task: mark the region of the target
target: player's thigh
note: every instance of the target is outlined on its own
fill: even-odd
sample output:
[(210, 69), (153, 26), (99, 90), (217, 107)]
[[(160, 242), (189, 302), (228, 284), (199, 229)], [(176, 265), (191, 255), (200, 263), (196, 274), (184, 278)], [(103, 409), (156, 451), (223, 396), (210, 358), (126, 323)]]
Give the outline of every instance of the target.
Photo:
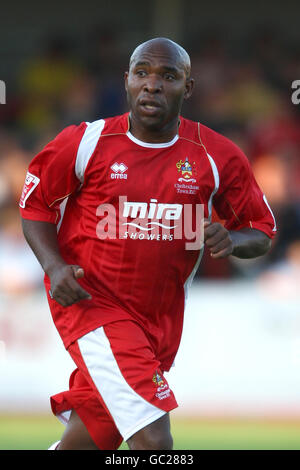
[(69, 382), (69, 390), (64, 391), (51, 397), (51, 407), (54, 415), (67, 426), (67, 430), (64, 435), (63, 444), (69, 448), (74, 446), (78, 441), (77, 436), (80, 436), (79, 447), (83, 441), (84, 446), (90, 448), (95, 446), (89, 446), (89, 440), (84, 438), (84, 430), (82, 426), (82, 422), (96, 447), (101, 450), (117, 450), (123, 440), (104, 404), (100, 397), (78, 368), (72, 372)]
[(78, 415), (75, 410), (72, 410), (69, 420), (62, 438), (57, 450), (99, 450), (98, 448), (92, 439), (86, 427), (83, 423)]

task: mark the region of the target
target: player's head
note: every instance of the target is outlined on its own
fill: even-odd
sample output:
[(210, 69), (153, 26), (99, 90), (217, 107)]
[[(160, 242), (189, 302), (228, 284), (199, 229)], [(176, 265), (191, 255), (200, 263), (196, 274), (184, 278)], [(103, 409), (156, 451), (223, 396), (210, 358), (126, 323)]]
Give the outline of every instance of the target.
[(177, 120), (181, 110), (183, 100), (189, 98), (192, 92), (193, 86), (193, 80), (190, 76), (191, 70), (191, 65), (189, 55), (181, 46), (167, 38), (155, 38), (141, 44), (134, 50), (131, 56), (129, 66), (129, 71), (125, 73), (125, 86), (127, 93), (128, 102), (131, 113), (135, 120), (145, 127), (153, 129), (159, 129)]

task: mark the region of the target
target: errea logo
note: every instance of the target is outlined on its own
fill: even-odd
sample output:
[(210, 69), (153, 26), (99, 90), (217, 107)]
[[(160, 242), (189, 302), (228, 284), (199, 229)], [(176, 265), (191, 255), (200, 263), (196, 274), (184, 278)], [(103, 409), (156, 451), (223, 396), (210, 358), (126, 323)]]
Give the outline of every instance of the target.
[(111, 168), (113, 171), (113, 173), (111, 173), (111, 179), (127, 179), (127, 175), (126, 172), (128, 168), (124, 163), (120, 163), (115, 162), (111, 167)]

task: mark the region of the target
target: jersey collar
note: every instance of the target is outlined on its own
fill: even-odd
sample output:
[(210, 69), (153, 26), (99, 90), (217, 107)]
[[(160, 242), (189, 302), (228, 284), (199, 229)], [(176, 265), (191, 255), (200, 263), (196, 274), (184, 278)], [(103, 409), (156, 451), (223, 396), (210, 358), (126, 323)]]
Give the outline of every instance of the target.
[(142, 141), (133, 136), (130, 131), (127, 131), (126, 135), (131, 141), (143, 147), (150, 148), (164, 148), (169, 147), (175, 144), (180, 136), (177, 135), (176, 134), (172, 140), (168, 142), (158, 143), (150, 143)]
[[(159, 143), (151, 143), (142, 141), (138, 139), (130, 132), (130, 128), (129, 113), (126, 113), (126, 122), (127, 128), (126, 135), (131, 141), (140, 146), (147, 148), (166, 148), (171, 146), (175, 144), (179, 138), (178, 134), (174, 136), (174, 137), (171, 141), (167, 142)], [(178, 130), (181, 124), (181, 118), (179, 118), (179, 123)]]

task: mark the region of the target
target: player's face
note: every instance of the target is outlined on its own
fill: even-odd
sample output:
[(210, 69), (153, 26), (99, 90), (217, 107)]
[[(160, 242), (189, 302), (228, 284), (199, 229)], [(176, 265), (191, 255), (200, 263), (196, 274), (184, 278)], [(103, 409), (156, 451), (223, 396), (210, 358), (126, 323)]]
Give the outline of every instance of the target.
[(127, 93), (127, 97), (131, 113), (131, 122), (135, 124), (135, 129), (138, 127), (145, 129), (152, 133), (159, 131), (161, 134), (165, 128), (166, 132), (173, 126), (177, 124), (183, 101), (189, 97), (192, 91), (193, 81), (186, 77), (186, 71), (176, 52), (169, 49), (162, 48), (153, 50), (149, 49), (143, 50), (137, 54), (131, 64), (129, 71), (125, 75), (125, 85)]

